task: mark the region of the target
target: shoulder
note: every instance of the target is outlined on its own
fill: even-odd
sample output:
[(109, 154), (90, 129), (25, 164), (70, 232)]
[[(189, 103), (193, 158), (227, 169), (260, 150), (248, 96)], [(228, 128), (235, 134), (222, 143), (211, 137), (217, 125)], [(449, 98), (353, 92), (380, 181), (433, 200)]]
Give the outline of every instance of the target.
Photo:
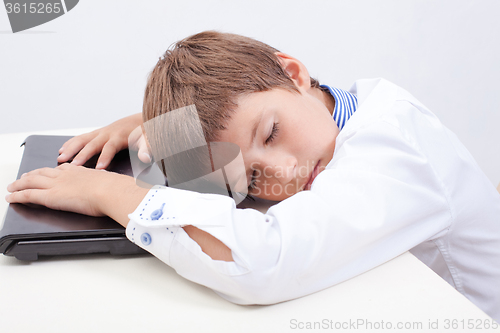
[(374, 114), (373, 110), (378, 110), (379, 112), (387, 112), (396, 101), (404, 101), (410, 103), (417, 109), (432, 114), (421, 102), (405, 89), (383, 78), (376, 78), (374, 79), (361, 79), (356, 81), (352, 86), (349, 91), (357, 96), (358, 102), (358, 109), (370, 109), (372, 114)]
[[(358, 108), (345, 127), (337, 139), (337, 146), (341, 145), (348, 139), (355, 135), (375, 134), (378, 137), (384, 137), (386, 132), (382, 129), (388, 125), (398, 129), (401, 135), (399, 139), (408, 140), (417, 145), (423, 141), (432, 141), (439, 138), (443, 139), (445, 128), (434, 113), (427, 108), (408, 91), (389, 81), (381, 78), (375, 79), (365, 79), (357, 80), (350, 89), (350, 92), (355, 93), (358, 99)], [(381, 128), (381, 131), (373, 131), (372, 127)]]
[[(358, 110), (369, 109), (371, 114), (374, 115), (389, 111), (396, 101), (405, 101), (413, 105), (420, 110), (425, 110), (431, 113), (422, 103), (409, 92), (403, 88), (383, 78), (376, 78), (372, 79), (360, 79), (355, 82), (350, 89), (351, 93), (356, 94), (358, 101)], [(379, 112), (377, 114), (374, 110)]]
[(431, 175), (434, 164), (441, 162), (443, 156), (450, 158), (450, 144), (446, 130), (437, 117), (406, 90), (384, 79), (365, 79), (356, 81), (350, 92), (357, 93), (359, 104), (358, 109), (337, 137), (334, 157), (328, 166), (336, 168), (343, 166), (363, 168), (374, 167), (385, 174), (401, 172), (402, 176), (416, 180), (420, 177), (422, 168), (428, 168)]

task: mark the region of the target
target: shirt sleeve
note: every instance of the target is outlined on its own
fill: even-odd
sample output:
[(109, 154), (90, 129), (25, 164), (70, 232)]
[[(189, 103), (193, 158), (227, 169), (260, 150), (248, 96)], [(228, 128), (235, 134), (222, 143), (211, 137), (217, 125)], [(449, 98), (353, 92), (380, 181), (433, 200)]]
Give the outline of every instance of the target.
[[(399, 128), (388, 122), (379, 121), (353, 134), (337, 150), (327, 169), (317, 176), (310, 191), (302, 191), (271, 207), (265, 214), (253, 209), (238, 209), (231, 198), (219, 195), (203, 194), (162, 187), (154, 187), (130, 217), (126, 233), (128, 238), (172, 267), (182, 276), (212, 289), (226, 299), (239, 304), (271, 304), (303, 296), (334, 285), (369, 270), (446, 231), (452, 221), (446, 194), (438, 177), (417, 144), (403, 134)], [(211, 260), (180, 226), (191, 224), (211, 234), (231, 249), (234, 262)], [(164, 204), (163, 215), (157, 220), (151, 220), (151, 215)]]

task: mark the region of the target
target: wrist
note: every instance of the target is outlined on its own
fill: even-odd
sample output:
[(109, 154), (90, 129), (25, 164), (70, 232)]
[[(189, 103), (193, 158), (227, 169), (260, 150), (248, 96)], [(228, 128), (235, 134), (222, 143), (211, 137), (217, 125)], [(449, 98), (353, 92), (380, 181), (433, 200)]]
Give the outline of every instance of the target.
[(133, 212), (137, 208), (149, 191), (149, 189), (137, 185), (134, 178), (129, 176), (124, 175), (114, 174), (110, 182), (103, 187), (105, 190), (100, 193), (97, 197), (98, 202), (97, 204), (101, 212), (105, 215), (110, 217), (123, 226), (126, 227), (129, 221), (128, 215)]

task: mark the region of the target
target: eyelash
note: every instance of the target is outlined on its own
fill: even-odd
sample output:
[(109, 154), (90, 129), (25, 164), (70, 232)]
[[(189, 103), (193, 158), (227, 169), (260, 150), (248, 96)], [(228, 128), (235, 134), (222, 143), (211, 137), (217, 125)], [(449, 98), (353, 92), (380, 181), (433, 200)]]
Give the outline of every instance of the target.
[(265, 144), (268, 144), (272, 142), (275, 138), (277, 134), (279, 129), (278, 125), (280, 124), (276, 122), (273, 125), (273, 127), (270, 136), (266, 139)]
[[(266, 145), (273, 142), (273, 141), (276, 137), (279, 130), (279, 126), (278, 128), (279, 123), (275, 122), (273, 125), (273, 127), (271, 133), (265, 142)], [(256, 181), (255, 177), (256, 171), (254, 170), (251, 176), (251, 179), (250, 184), (248, 187), (248, 191), (250, 191), (256, 188)]]

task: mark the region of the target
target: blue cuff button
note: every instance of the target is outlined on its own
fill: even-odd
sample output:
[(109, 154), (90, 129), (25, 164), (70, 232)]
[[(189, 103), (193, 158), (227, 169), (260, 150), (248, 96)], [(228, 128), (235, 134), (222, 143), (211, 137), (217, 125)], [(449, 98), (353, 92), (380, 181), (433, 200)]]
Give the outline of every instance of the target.
[(164, 202), (160, 208), (152, 212), (150, 216), (151, 218), (151, 220), (158, 220), (163, 214), (163, 209), (165, 205), (165, 203)]
[(143, 233), (140, 238), (143, 245), (150, 245), (152, 240), (150, 235), (147, 233)]

